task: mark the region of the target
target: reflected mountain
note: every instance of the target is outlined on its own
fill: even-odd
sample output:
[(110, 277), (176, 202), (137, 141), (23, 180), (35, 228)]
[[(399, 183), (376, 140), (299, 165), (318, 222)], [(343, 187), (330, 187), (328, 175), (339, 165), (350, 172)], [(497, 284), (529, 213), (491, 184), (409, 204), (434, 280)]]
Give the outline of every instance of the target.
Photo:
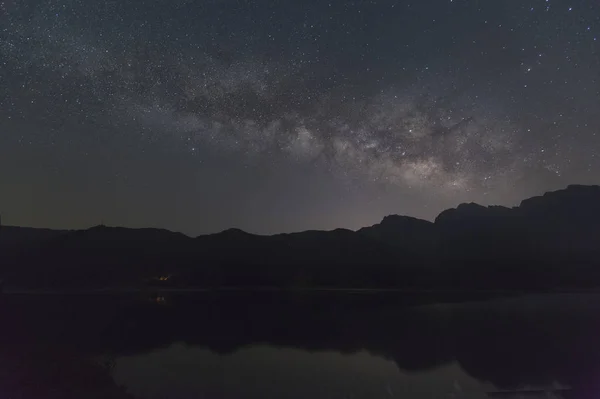
[[(130, 298), (106, 296), (36, 298), (32, 297), (10, 297), (3, 299), (2, 310), (8, 317), (4, 328), (15, 349), (0, 354), (8, 363), (17, 362), (16, 353), (33, 342), (39, 347), (55, 348), (87, 358), (131, 356), (152, 352), (178, 342), (223, 354), (235, 353), (241, 349), (264, 345), (271, 347), (292, 348), (315, 353), (326, 351), (354, 355), (362, 351), (393, 361), (402, 372), (421, 373), (456, 363), (469, 375), (480, 381), (490, 383), (499, 389), (515, 390), (533, 386), (549, 387), (557, 384), (574, 388), (562, 395), (580, 398), (597, 397), (600, 368), (600, 350), (596, 344), (600, 331), (600, 295), (557, 295), (498, 299), (490, 301), (413, 307), (400, 304), (393, 298), (380, 295), (357, 296), (270, 295), (243, 294), (221, 295), (169, 296), (159, 303)], [(36, 353), (24, 352), (24, 363)], [(53, 361), (62, 362), (61, 357), (55, 357)]]

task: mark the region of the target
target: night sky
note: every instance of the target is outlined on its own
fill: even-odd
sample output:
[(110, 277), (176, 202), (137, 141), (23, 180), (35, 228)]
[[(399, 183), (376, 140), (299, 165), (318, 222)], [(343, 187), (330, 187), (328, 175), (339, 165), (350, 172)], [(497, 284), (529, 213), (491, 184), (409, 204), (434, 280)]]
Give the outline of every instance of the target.
[(389, 213), (432, 219), (443, 209), (465, 202), (512, 205), (524, 198), (573, 183), (600, 184), (600, 2), (589, 0), (237, 1), (221, 0), (44, 0), (0, 0), (0, 210), (5, 224), (59, 228), (85, 228), (102, 223), (132, 227), (163, 227), (193, 235), (237, 227), (259, 234), (313, 229), (354, 228), (373, 224)]

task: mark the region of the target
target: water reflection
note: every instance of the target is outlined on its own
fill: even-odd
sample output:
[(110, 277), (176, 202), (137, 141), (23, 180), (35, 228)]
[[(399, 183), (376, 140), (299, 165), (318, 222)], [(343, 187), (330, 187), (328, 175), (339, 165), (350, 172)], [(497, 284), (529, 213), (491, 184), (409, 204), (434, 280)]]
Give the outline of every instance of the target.
[(445, 398), (449, 397), (476, 398), (486, 397), (486, 391), (493, 388), (482, 384), (468, 375), (455, 363), (418, 373), (401, 372), (394, 362), (364, 351), (353, 354), (342, 354), (330, 351), (309, 352), (296, 349), (259, 346), (245, 348), (228, 355), (220, 355), (198, 347), (175, 344), (169, 347), (144, 355), (137, 355), (120, 358), (115, 365), (115, 378), (119, 383), (126, 384), (136, 396), (149, 399), (198, 397), (219, 398), (288, 398), (292, 399), (321, 398), (387, 398), (392, 397), (423, 398)]
[[(573, 387), (556, 397), (597, 398), (599, 393), (600, 351), (595, 343), (600, 332), (600, 295), (562, 295), (499, 299), (476, 303), (420, 306), (407, 306), (403, 300), (387, 296), (305, 296), (272, 294), (263, 296), (229, 295), (164, 296), (159, 303), (147, 299), (110, 296), (86, 297), (6, 297), (0, 302), (5, 340), (0, 351), (0, 363), (12, 366), (0, 374), (0, 390), (16, 393), (10, 397), (52, 397), (47, 395), (17, 395), (33, 383), (38, 389), (69, 393), (53, 397), (80, 397), (84, 391), (112, 392), (100, 397), (127, 397), (119, 385), (124, 385), (130, 393), (141, 398), (280, 398), (408, 397), (412, 398), (469, 397), (489, 397), (485, 392), (528, 389), (531, 397), (546, 397), (546, 393), (534, 390)], [(511, 397), (500, 391), (495, 397)]]

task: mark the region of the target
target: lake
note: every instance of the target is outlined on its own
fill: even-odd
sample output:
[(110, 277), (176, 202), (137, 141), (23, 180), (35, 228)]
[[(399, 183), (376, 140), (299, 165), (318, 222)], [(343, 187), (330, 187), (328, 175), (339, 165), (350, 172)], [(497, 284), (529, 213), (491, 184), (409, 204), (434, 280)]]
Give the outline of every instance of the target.
[(407, 300), (406, 295), (378, 294), (325, 294), (241, 293), (223, 295), (203, 293), (148, 295), (138, 293), (125, 295), (6, 295), (0, 298), (3, 331), (0, 352), (0, 396), (8, 398), (134, 398), (146, 399), (229, 398), (491, 398), (598, 398), (600, 388), (600, 294), (567, 294), (515, 296), (477, 301), (426, 305)]

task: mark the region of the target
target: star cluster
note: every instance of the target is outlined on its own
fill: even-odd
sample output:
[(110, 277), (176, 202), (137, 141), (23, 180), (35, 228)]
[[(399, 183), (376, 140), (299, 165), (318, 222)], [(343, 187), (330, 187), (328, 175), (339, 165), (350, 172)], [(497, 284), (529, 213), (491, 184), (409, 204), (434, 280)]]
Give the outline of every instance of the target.
[[(471, 0), (286, 2), (266, 1), (169, 1), (5, 0), (0, 3), (0, 122), (3, 178), (0, 185), (6, 208), (13, 208), (15, 223), (80, 225), (107, 214), (114, 224), (140, 225), (157, 223), (192, 233), (215, 230), (236, 224), (255, 232), (309, 228), (357, 227), (389, 212), (429, 217), (461, 200), (503, 204), (569, 183), (599, 183), (600, 117), (600, 5), (593, 1), (540, 0), (489, 2)], [(38, 202), (22, 203), (19, 185), (29, 179), (38, 197), (51, 196), (48, 184), (75, 192), (89, 206), (71, 219), (65, 215), (74, 209), (55, 204), (54, 219), (30, 211)], [(111, 203), (147, 202), (134, 219), (102, 200), (109, 191)], [(280, 180), (294, 180), (304, 193), (320, 187), (309, 201)], [(210, 219), (203, 225), (163, 209), (177, 208), (196, 218)], [(314, 216), (280, 222), (282, 213)], [(241, 210), (236, 220), (227, 215), (233, 205)], [(96, 190), (82, 188), (90, 179), (97, 179)], [(206, 192), (213, 192), (214, 202), (201, 202)], [(335, 218), (317, 217), (338, 208)], [(298, 221), (311, 220), (313, 227)]]

